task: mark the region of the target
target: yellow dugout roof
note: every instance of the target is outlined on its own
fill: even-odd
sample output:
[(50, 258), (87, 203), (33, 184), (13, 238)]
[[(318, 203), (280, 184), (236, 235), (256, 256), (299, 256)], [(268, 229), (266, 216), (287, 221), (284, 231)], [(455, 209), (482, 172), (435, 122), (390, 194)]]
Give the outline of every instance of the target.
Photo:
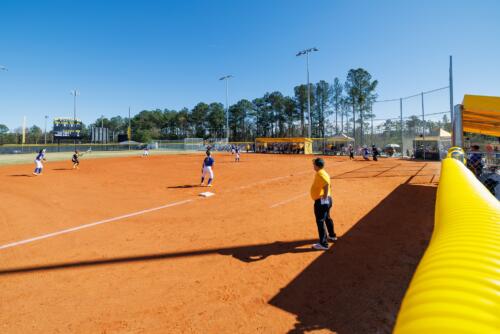
[(309, 138), (299, 137), (297, 138), (256, 138), (256, 142), (261, 143), (309, 143), (313, 141)]
[(500, 97), (472, 95), (464, 95), (463, 106), (463, 131), (493, 136), (500, 137)]

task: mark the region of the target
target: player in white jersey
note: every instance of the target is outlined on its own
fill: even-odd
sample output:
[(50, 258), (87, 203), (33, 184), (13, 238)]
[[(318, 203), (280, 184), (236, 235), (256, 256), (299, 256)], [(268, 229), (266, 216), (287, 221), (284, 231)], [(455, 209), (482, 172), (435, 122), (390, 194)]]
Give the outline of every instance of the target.
[(237, 145), (235, 148), (235, 162), (239, 162), (240, 160), (240, 149)]
[(209, 175), (209, 179), (206, 186), (211, 187), (214, 176), (213, 172), (214, 160), (211, 156), (211, 153), (208, 149), (206, 152), (206, 157), (203, 162), (202, 169), (201, 185), (202, 187), (204, 183), (205, 175), (207, 174)]
[(43, 169), (43, 165), (42, 161), (46, 161), (45, 155), (46, 149), (41, 149), (43, 150), (40, 150), (34, 161), (36, 165), (36, 167), (33, 173), (35, 176), (41, 175)]
[(148, 157), (149, 155), (149, 151), (148, 147), (145, 147), (143, 153), (142, 157), (143, 156), (144, 157)]

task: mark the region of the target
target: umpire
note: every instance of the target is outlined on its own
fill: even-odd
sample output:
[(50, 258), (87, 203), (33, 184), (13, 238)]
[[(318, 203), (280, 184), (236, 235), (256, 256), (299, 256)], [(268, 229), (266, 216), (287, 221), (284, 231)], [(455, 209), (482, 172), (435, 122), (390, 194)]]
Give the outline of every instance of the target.
[[(314, 201), (314, 211), (319, 237), (319, 243), (312, 245), (313, 248), (319, 250), (328, 250), (328, 241), (332, 242), (338, 240), (334, 231), (333, 221), (330, 216), (330, 210), (332, 206), (331, 187), (331, 182), (329, 174), (324, 169), (325, 164), (323, 158), (313, 159), (313, 167), (316, 172), (312, 186), (310, 191), (311, 197)], [(325, 224), (328, 233), (328, 235), (325, 230)]]

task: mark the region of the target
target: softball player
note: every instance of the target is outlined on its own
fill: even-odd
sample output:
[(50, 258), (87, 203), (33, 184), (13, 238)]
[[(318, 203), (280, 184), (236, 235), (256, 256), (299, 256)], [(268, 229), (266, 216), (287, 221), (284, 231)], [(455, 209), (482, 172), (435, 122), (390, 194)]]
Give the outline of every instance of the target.
[[(73, 169), (79, 169), (79, 158), (80, 154), (78, 150), (75, 150), (75, 151), (72, 157), (73, 167)], [(81, 155), (83, 155), (82, 153)]]
[(143, 156), (144, 157), (148, 157), (149, 155), (149, 149), (146, 147), (145, 146), (143, 153), (142, 157)]
[(239, 162), (240, 160), (240, 148), (237, 146), (236, 145), (235, 152), (235, 162)]
[(42, 161), (46, 161), (45, 155), (46, 149), (41, 149), (35, 159), (35, 161), (36, 167), (33, 173), (35, 176), (41, 175), (43, 167), (43, 165)]
[(207, 174), (209, 174), (209, 179), (207, 185), (209, 187), (211, 187), (214, 176), (213, 171), (214, 160), (211, 156), (210, 150), (206, 152), (206, 157), (203, 162), (202, 169), (201, 186), (203, 186), (204, 181), (206, 173)]

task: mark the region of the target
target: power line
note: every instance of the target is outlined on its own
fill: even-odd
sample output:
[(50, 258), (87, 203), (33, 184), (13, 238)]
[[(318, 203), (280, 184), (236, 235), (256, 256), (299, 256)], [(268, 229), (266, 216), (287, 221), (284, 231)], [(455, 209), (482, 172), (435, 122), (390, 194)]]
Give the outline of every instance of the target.
[[(416, 97), (421, 96), (422, 93), (425, 95), (428, 94), (443, 90), (449, 88), (449, 86), (444, 86), (446, 87), (442, 87), (423, 92), (401, 98), (403, 100), (405, 100)], [(372, 102), (374, 103), (393, 102), (399, 101), (401, 99), (399, 98), (393, 98), (395, 99), (391, 99), (379, 100)]]

